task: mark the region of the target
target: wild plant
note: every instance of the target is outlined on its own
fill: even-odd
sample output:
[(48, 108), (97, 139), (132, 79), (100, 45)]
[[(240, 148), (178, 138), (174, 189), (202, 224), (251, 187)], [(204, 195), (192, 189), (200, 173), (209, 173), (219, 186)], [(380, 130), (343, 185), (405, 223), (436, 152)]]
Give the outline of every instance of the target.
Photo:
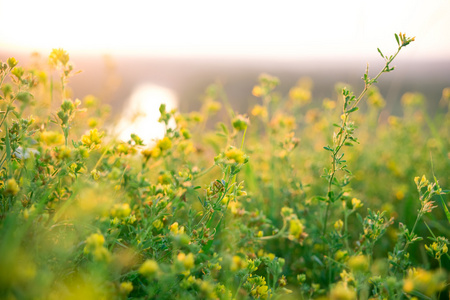
[[(222, 87), (218, 83), (207, 87), (200, 112), (183, 113), (160, 106), (160, 122), (165, 125), (165, 136), (149, 144), (134, 133), (125, 141), (116, 139), (99, 125), (106, 123), (107, 110), (92, 94), (80, 99), (71, 99), (69, 80), (76, 72), (67, 53), (58, 48), (49, 55), (49, 68), (37, 63), (29, 68), (19, 67), (14, 57), (0, 64), (1, 109), (0, 176), (0, 294), (10, 298), (93, 299), (105, 298), (120, 299), (401, 299), (409, 298), (437, 299), (447, 293), (448, 241), (450, 216), (441, 183), (411, 174), (426, 171), (429, 150), (440, 163), (431, 168), (440, 176), (449, 168), (446, 162), (448, 127), (435, 125), (443, 119), (425, 117), (420, 95), (410, 93), (403, 96), (406, 117), (390, 116), (385, 123), (376, 121), (385, 101), (374, 85), (382, 74), (393, 70), (392, 63), (400, 51), (415, 39), (401, 34), (395, 36), (399, 47), (394, 55), (386, 56), (379, 50), (386, 66), (372, 79), (367, 69), (363, 77), (364, 89), (357, 98), (348, 88), (340, 88), (338, 99), (325, 99), (320, 107), (312, 98), (312, 82), (304, 77), (284, 96), (278, 92), (279, 78), (262, 74), (252, 91), (255, 103), (245, 115), (235, 112)], [(220, 111), (226, 118), (211, 128)], [(423, 148), (416, 146), (421, 139), (427, 140)], [(375, 139), (376, 145), (369, 144), (368, 135)], [(367, 95), (367, 113), (362, 109)], [(362, 170), (380, 170), (371, 174)], [(444, 90), (443, 100), (450, 98)]]

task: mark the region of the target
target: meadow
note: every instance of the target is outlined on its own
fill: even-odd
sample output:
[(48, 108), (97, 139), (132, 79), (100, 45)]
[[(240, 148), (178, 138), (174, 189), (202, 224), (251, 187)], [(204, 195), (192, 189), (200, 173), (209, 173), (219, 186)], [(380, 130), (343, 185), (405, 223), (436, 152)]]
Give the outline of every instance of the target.
[(375, 85), (388, 72), (394, 72), (393, 61), (414, 39), (400, 33), (395, 35), (398, 51), (388, 55), (377, 49), (386, 66), (379, 70), (367, 70), (358, 88), (336, 83), (336, 93), (324, 99), (314, 99), (311, 80), (302, 77), (286, 96), (278, 93), (279, 78), (263, 73), (251, 92), (257, 103), (246, 112), (236, 112), (219, 83), (206, 87), (200, 111), (184, 113), (161, 106), (159, 122), (165, 125), (165, 137), (146, 145), (135, 133), (123, 142), (109, 132), (110, 108), (93, 95), (87, 95), (82, 99), (73, 99), (69, 79), (77, 74), (66, 51), (55, 48), (48, 57), (36, 57), (29, 66), (22, 66), (12, 57), (0, 63), (0, 296), (4, 299), (421, 299), (449, 299), (449, 253), (450, 213), (448, 209), (450, 178), (450, 87), (443, 90), (438, 111), (431, 116), (426, 110), (426, 99), (419, 93), (406, 93), (401, 97), (402, 115), (390, 115), (383, 109), (387, 103)]

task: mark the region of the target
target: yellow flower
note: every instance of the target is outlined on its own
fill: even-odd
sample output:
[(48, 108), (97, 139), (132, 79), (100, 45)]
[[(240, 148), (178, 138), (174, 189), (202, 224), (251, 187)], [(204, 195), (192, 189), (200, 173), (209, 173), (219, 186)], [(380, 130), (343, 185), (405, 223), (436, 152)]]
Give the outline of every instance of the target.
[(91, 252), (95, 260), (100, 261), (108, 262), (111, 260), (111, 256), (108, 250), (104, 247), (100, 247), (95, 249)]
[(251, 113), (253, 116), (259, 116), (263, 118), (266, 118), (268, 115), (267, 109), (264, 107), (260, 105), (255, 105), (252, 110)]
[(336, 252), (334, 256), (335, 260), (339, 261), (344, 259), (348, 254), (349, 253), (345, 250), (340, 250), (336, 251)]
[(62, 160), (65, 159), (70, 159), (72, 155), (71, 150), (71, 149), (63, 145), (63, 146), (60, 147), (57, 153), (57, 157)]
[(92, 234), (87, 238), (86, 243), (86, 247), (90, 249), (99, 248), (97, 247), (102, 247), (105, 241), (105, 239), (103, 235), (95, 233), (96, 234)]
[(343, 226), (344, 225), (342, 220), (339, 220), (335, 222), (334, 227), (336, 230), (336, 231), (340, 232), (342, 230)]
[(159, 266), (157, 262), (154, 260), (151, 259), (147, 260), (142, 264), (138, 270), (139, 273), (147, 277), (152, 278), (158, 271), (159, 273)]
[(450, 87), (447, 87), (443, 89), (442, 94), (442, 98), (448, 100), (450, 100)]
[(185, 139), (189, 139), (191, 138), (191, 134), (189, 130), (185, 128), (182, 128), (180, 131), (183, 136)]
[(268, 286), (266, 285), (262, 285), (264, 286), (259, 286), (257, 289), (257, 293), (261, 299), (266, 299), (268, 296)]
[(118, 153), (127, 154), (128, 154), (128, 150), (129, 150), (128, 144), (124, 143), (120, 143), (119, 145), (118, 143), (116, 150), (117, 148)]
[(355, 280), (354, 276), (350, 271), (350, 273), (345, 270), (343, 270), (340, 274), (340, 276), (343, 282), (349, 283), (351, 282), (355, 282)]
[(295, 239), (299, 239), (301, 234), (303, 233), (304, 226), (303, 225), (297, 218), (294, 218), (289, 221), (289, 239), (293, 240)]
[(50, 64), (56, 67), (59, 64), (57, 63), (61, 63), (64, 66), (66, 66), (69, 61), (69, 57), (68, 53), (64, 50), (60, 48), (61, 49), (53, 49), (49, 57)]
[(252, 95), (256, 97), (261, 97), (263, 94), (263, 88), (262, 90), (261, 86), (257, 85), (253, 87), (252, 91)]
[(143, 150), (142, 149), (141, 153), (145, 158), (146, 159), (150, 159), (148, 158), (152, 157), (152, 149), (148, 148), (147, 148)]
[(6, 181), (4, 186), (5, 188), (5, 192), (6, 194), (14, 196), (15, 195), (20, 191), (20, 189), (15, 179), (13, 178), (11, 178)]
[(84, 105), (89, 108), (92, 107), (96, 106), (98, 101), (98, 100), (95, 96), (91, 95), (88, 95), (84, 97), (83, 102), (84, 100)]
[(297, 86), (290, 89), (289, 93), (290, 99), (299, 104), (302, 105), (309, 103), (311, 99), (311, 92), (307, 89), (300, 87)]
[(109, 251), (103, 246), (105, 239), (103, 235), (99, 234), (96, 233), (89, 236), (86, 240), (86, 245), (84, 249), (85, 254), (91, 253), (95, 260), (108, 262), (111, 258)]
[(98, 124), (98, 120), (94, 118), (90, 118), (88, 121), (88, 126), (91, 128), (93, 128), (97, 126)]
[(123, 294), (127, 295), (133, 290), (133, 286), (131, 282), (127, 281), (128, 282), (122, 282), (120, 285), (120, 292)]
[(248, 264), (246, 260), (243, 259), (239, 256), (236, 255), (232, 257), (232, 261), (230, 269), (235, 272), (236, 271), (238, 271), (247, 267)]
[(87, 146), (90, 147), (93, 145), (98, 145), (101, 143), (102, 143), (101, 137), (103, 136), (103, 132), (99, 133), (97, 129), (93, 129), (91, 130), (90, 130), (88, 135), (83, 135), (81, 139), (82, 143)]
[(164, 137), (164, 138), (158, 141), (157, 143), (157, 147), (161, 149), (161, 151), (167, 150), (171, 148), (172, 146), (172, 142), (168, 137)]
[(357, 272), (364, 272), (368, 271), (369, 267), (369, 261), (367, 257), (363, 255), (358, 255), (350, 258), (348, 262), (348, 265), (352, 271)]
[(293, 213), (293, 209), (285, 206), (285, 208), (284, 206), (281, 210), (281, 215), (284, 217), (290, 217)]
[(356, 198), (353, 198), (352, 201), (352, 206), (354, 210), (359, 208), (363, 206), (362, 201)]
[(440, 291), (445, 288), (446, 284), (446, 276), (444, 272), (440, 271), (433, 272), (420, 269), (409, 269), (407, 277), (404, 281), (403, 285), (403, 289), (406, 293), (410, 293), (416, 291), (425, 295), (431, 298), (435, 293)]
[(222, 105), (220, 102), (214, 101), (210, 101), (206, 103), (206, 109), (208, 113), (215, 113), (219, 111), (221, 109)]
[(333, 110), (336, 106), (336, 101), (330, 100), (329, 98), (325, 98), (323, 101), (323, 105), (322, 103), (323, 108), (327, 109), (328, 110)]
[(346, 283), (340, 282), (332, 288), (330, 292), (330, 296), (329, 299), (332, 300), (352, 300), (357, 299), (357, 295), (355, 290), (353, 289), (355, 288), (349, 287)]
[(124, 218), (129, 216), (131, 212), (131, 209), (128, 203), (123, 203), (121, 204), (114, 204), (113, 208), (111, 209), (110, 213), (113, 218), (115, 217), (120, 218)]
[(18, 61), (13, 57), (11, 57), (7, 59), (7, 63), (10, 69), (14, 68), (18, 63)]
[(217, 299), (217, 296), (214, 290), (214, 285), (207, 281), (201, 281), (200, 285), (199, 286), (200, 291), (202, 291), (202, 293), (206, 298), (207, 299)]
[(203, 120), (203, 115), (198, 112), (191, 112), (189, 115), (189, 117), (193, 122), (198, 123), (202, 122)]
[(95, 169), (91, 171), (91, 175), (94, 180), (97, 181), (100, 177), (100, 172), (97, 170)]
[(155, 220), (152, 224), (155, 228), (155, 229), (160, 230), (163, 226), (163, 222), (160, 220), (159, 219)]
[(174, 234), (176, 235), (181, 234), (185, 233), (184, 232), (184, 226), (179, 227), (179, 226), (178, 222), (177, 222), (173, 223), (173, 224), (169, 226), (170, 231)]
[(233, 163), (238, 163), (240, 164), (245, 162), (245, 153), (241, 150), (237, 148), (233, 147), (230, 147), (225, 153), (225, 155), (230, 162)]
[(423, 104), (424, 100), (424, 96), (423, 95), (419, 93), (414, 93), (408, 92), (404, 94), (401, 99), (402, 104), (406, 107), (419, 107)]
[(48, 145), (48, 146), (59, 145), (64, 143), (64, 137), (62, 134), (55, 131), (45, 131), (41, 133), (41, 139), (44, 143)]
[(185, 269), (188, 270), (192, 269), (194, 267), (195, 261), (194, 255), (191, 253), (190, 252), (187, 256), (185, 253), (181, 252), (177, 255), (177, 258), (178, 262), (181, 262)]

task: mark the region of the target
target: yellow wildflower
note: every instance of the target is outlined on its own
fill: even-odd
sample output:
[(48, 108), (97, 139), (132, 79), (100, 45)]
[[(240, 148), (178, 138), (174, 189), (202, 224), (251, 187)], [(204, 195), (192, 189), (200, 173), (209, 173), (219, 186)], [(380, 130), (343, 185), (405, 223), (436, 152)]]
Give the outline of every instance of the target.
[(63, 134), (59, 133), (55, 131), (43, 131), (40, 136), (41, 140), (42, 141), (49, 146), (64, 144), (64, 138)]
[(154, 260), (151, 259), (147, 260), (142, 264), (138, 270), (139, 273), (149, 278), (152, 278), (158, 271), (159, 273), (159, 266), (157, 262)]
[(348, 265), (352, 271), (357, 272), (364, 272), (368, 271), (369, 267), (369, 259), (364, 255), (357, 255), (352, 257), (351, 257), (348, 262)]
[(13, 195), (13, 196), (17, 194), (20, 190), (19, 186), (14, 178), (11, 178), (6, 181), (4, 186), (5, 188), (5, 193), (8, 195)]
[(122, 282), (120, 285), (120, 292), (123, 294), (127, 295), (133, 290), (133, 286), (131, 282), (127, 281), (128, 282)]
[(237, 148), (233, 147), (230, 147), (225, 153), (225, 155), (230, 162), (233, 163), (238, 163), (240, 164), (245, 162), (245, 153), (241, 150)]

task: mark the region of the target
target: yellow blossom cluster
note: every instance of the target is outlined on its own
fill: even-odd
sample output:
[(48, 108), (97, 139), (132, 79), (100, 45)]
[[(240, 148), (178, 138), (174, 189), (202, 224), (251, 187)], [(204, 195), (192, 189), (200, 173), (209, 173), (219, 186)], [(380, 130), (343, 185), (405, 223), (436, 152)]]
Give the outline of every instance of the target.
[(90, 235), (86, 240), (86, 244), (84, 250), (85, 254), (92, 254), (95, 260), (109, 262), (111, 258), (109, 251), (104, 247), (104, 245), (105, 239), (103, 235), (97, 233)]
[(98, 130), (97, 129), (93, 129), (89, 131), (89, 134), (83, 135), (81, 139), (81, 142), (86, 146), (89, 148), (91, 148), (98, 149), (100, 144), (102, 143), (101, 137), (102, 139), (103, 135), (103, 132), (98, 132)]
[(445, 282), (446, 276), (443, 271), (438, 271), (434, 272), (421, 269), (417, 269), (413, 268), (408, 270), (408, 274), (405, 280), (404, 278), (403, 289), (406, 293), (410, 293), (416, 291), (428, 297), (432, 297), (435, 293), (440, 291), (445, 288), (446, 284)]

